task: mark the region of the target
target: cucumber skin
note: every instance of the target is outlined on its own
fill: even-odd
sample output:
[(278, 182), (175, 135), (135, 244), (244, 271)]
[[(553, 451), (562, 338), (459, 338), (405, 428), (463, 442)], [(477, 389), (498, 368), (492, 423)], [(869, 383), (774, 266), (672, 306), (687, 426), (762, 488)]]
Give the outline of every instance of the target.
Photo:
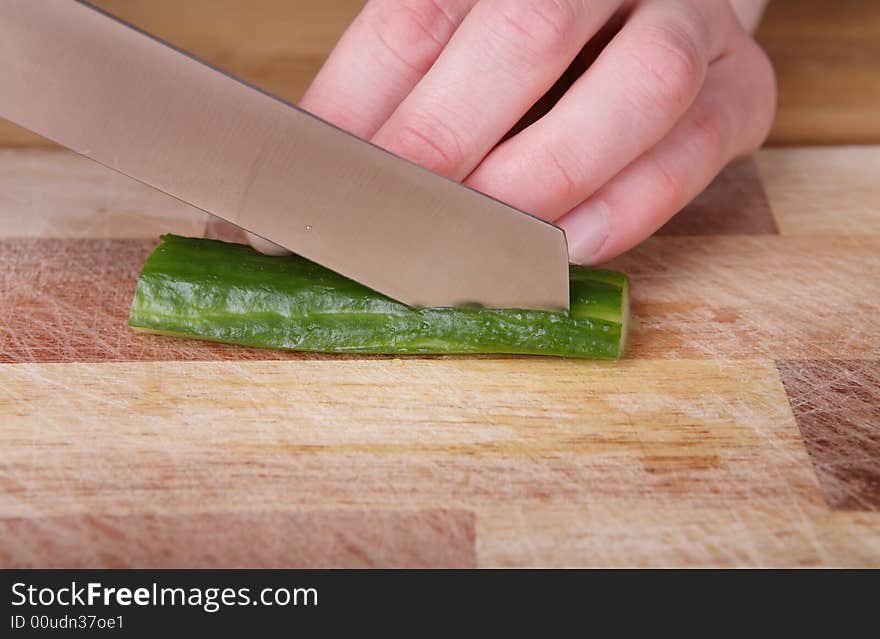
[(336, 353), (395, 354), (517, 354), (609, 359), (619, 359), (625, 341), (628, 281), (622, 273), (571, 266), (571, 314), (529, 310), (507, 310), (472, 308), (413, 308), (400, 303), (299, 256), (267, 257), (244, 245), (166, 235), (147, 260), (136, 286), (128, 324), (145, 331), (225, 342), (247, 346)]

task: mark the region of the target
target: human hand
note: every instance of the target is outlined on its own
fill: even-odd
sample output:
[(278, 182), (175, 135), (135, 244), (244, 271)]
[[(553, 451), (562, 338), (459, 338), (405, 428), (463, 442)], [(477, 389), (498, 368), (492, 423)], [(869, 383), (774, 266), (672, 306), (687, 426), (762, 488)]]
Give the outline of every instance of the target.
[[(300, 103), (302, 107), (340, 127), (434, 171), (561, 226), (566, 232), (572, 262), (586, 264), (603, 262), (644, 240), (708, 185), (714, 176), (733, 158), (754, 151), (767, 136), (775, 107), (775, 76), (767, 57), (743, 28), (727, 0), (370, 0), (344, 35)], [(591, 62), (542, 117), (512, 135), (504, 137), (553, 86), (577, 56)]]

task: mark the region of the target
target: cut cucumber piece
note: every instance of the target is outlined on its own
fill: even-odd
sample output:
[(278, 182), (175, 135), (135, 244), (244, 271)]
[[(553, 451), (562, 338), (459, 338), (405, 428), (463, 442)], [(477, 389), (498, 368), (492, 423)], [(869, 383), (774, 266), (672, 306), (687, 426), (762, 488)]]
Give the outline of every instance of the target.
[(259, 347), (338, 353), (393, 354), (514, 354), (613, 359), (619, 358), (625, 345), (629, 311), (627, 277), (620, 273), (576, 266), (570, 268), (571, 313), (511, 309), (457, 308), (415, 308), (404, 305), (299, 256), (265, 256), (246, 246), (166, 234), (147, 260), (137, 284), (128, 325), (144, 331)]

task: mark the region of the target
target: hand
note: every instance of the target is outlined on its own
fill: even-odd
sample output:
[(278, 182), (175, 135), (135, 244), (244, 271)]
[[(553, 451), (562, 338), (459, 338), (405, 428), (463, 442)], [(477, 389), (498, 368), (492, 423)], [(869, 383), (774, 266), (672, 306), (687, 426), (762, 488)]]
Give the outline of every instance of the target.
[[(370, 0), (341, 40), (301, 102), (301, 106), (340, 127), (430, 169), (561, 226), (567, 233), (571, 261), (584, 264), (601, 263), (641, 242), (699, 193), (731, 158), (754, 151), (766, 138), (775, 108), (775, 78), (767, 57), (744, 29), (727, 0)], [(536, 103), (558, 82), (576, 57), (588, 62), (548, 111), (531, 112), (533, 123), (504, 138)]]

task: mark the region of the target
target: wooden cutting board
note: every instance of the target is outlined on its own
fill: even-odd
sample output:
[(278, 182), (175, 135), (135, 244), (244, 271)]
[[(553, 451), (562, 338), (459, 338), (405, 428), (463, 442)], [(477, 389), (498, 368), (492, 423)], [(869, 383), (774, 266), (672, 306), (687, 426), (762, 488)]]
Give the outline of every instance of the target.
[(0, 567), (168, 567), (750, 565), (880, 565), (880, 147), (770, 150), (731, 166), (702, 197), (651, 240), (611, 265), (631, 274), (636, 325), (628, 357), (618, 363), (506, 357), (434, 358), (337, 357), (254, 350), (134, 333), (124, 325), (136, 276), (159, 233), (217, 234), (204, 214), (71, 154), (50, 149), (0, 152)]

